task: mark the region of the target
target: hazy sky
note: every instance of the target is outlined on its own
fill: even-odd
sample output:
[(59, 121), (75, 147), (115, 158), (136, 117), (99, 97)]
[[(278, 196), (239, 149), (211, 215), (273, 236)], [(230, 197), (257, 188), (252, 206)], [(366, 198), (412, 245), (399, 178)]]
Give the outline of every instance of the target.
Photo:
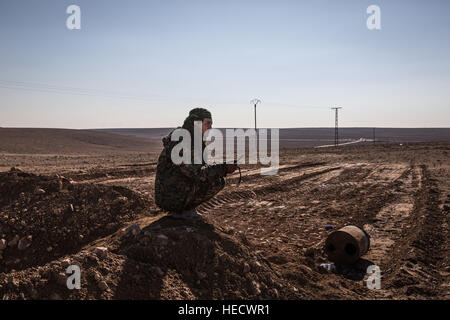
[[(334, 115), (330, 107), (343, 106), (340, 116), (340, 126), (415, 127), (450, 127), (450, 1), (380, 0), (278, 1), (250, 0), (178, 0), (141, 1), (63, 0), (0, 0), (0, 126), (85, 128), (128, 127), (163, 127), (180, 125), (191, 108), (201, 106), (211, 110), (215, 127), (252, 127), (253, 120), (252, 98), (260, 98), (258, 125), (265, 127), (313, 127), (334, 125)], [(66, 29), (67, 8), (71, 3), (81, 6), (81, 30)], [(381, 30), (368, 31), (366, 9), (371, 3), (381, 7)]]

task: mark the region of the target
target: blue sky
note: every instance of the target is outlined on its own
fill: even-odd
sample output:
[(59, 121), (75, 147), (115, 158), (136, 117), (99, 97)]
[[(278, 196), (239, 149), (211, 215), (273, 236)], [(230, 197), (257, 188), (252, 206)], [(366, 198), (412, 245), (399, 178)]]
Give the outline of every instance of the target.
[[(330, 107), (343, 106), (340, 116), (340, 126), (383, 127), (450, 127), (450, 1), (380, 0), (335, 0), (283, 1), (249, 0), (231, 1), (171, 0), (149, 1), (58, 0), (46, 1), (0, 0), (0, 126), (86, 128), (135, 127), (163, 127), (180, 125), (191, 107), (201, 106), (210, 109), (216, 127), (252, 127), (253, 111), (249, 101), (256, 97), (262, 100), (258, 113), (258, 125), (264, 127), (321, 127), (334, 125), (334, 115)], [(81, 30), (67, 30), (66, 25), (66, 9), (71, 3), (81, 6)], [(366, 9), (371, 3), (381, 7), (381, 30), (371, 31), (366, 28)]]

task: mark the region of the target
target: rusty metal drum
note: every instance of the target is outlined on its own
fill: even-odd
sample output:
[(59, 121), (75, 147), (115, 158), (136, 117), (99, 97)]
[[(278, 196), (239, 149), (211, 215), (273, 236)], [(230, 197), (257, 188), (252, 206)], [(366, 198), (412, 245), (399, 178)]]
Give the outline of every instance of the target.
[(346, 226), (338, 230), (331, 233), (326, 240), (325, 245), (325, 252), (329, 260), (338, 264), (353, 264), (363, 255), (368, 252), (370, 245), (370, 237), (366, 232), (358, 227), (350, 225), (351, 226)]

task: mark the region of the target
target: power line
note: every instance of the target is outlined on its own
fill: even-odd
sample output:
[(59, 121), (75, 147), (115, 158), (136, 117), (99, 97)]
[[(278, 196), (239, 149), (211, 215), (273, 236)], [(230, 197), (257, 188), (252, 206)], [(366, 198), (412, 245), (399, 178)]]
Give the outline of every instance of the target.
[(307, 109), (318, 109), (316, 110), (323, 109), (329, 109), (329, 106), (320, 106), (304, 105), (300, 105), (288, 104), (279, 102), (267, 101), (265, 99), (265, 105), (277, 106), (282, 107), (290, 108)]
[[(0, 79), (0, 88), (4, 89), (24, 91), (32, 91), (41, 93), (63, 95), (68, 95), (94, 97), (98, 97), (116, 99), (125, 99), (161, 103), (165, 101), (168, 102), (175, 102), (186, 104), (197, 104), (205, 101), (205, 98), (200, 98), (192, 97), (186, 98), (173, 96), (167, 97), (153, 94), (140, 96), (122, 92), (102, 90), (100, 89), (92, 89), (44, 83), (7, 80)], [(280, 102), (266, 102), (266, 104), (276, 107), (287, 107), (295, 109), (323, 109), (328, 107), (315, 106), (297, 105), (288, 104)], [(242, 104), (243, 100), (220, 99), (215, 101), (215, 98), (213, 103), (224, 104)], [(251, 101), (254, 107), (254, 115), (255, 131), (257, 128), (257, 113), (256, 106), (262, 101), (258, 99), (255, 99)]]
[(64, 86), (59, 86), (47, 84), (35, 83), (20, 82), (16, 81), (10, 81), (0, 80), (0, 88), (18, 90), (28, 91), (32, 91), (44, 93), (49, 93), (67, 95), (90, 96), (95, 97), (118, 98), (123, 99), (146, 100), (150, 100), (154, 101), (157, 96), (138, 96), (130, 95), (125, 93), (94, 89), (79, 88)]

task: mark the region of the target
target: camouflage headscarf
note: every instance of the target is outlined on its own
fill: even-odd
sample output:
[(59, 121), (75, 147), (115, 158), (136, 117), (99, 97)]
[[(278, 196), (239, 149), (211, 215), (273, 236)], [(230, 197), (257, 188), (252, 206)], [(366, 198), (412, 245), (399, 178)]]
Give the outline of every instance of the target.
[(189, 115), (185, 120), (182, 127), (188, 130), (192, 133), (193, 131), (194, 121), (201, 121), (206, 118), (212, 118), (212, 117), (211, 113), (207, 110), (203, 108), (193, 108), (189, 113)]
[[(191, 150), (194, 150), (194, 122), (197, 121), (201, 121), (206, 118), (212, 118), (212, 117), (211, 113), (207, 110), (203, 108), (193, 108), (189, 113), (189, 115), (185, 120), (183, 124), (182, 128), (188, 130), (190, 133), (192, 138), (191, 141)], [(202, 138), (202, 150), (204, 150), (206, 146), (206, 145)], [(192, 154), (192, 160), (194, 156), (194, 155), (193, 151)]]

